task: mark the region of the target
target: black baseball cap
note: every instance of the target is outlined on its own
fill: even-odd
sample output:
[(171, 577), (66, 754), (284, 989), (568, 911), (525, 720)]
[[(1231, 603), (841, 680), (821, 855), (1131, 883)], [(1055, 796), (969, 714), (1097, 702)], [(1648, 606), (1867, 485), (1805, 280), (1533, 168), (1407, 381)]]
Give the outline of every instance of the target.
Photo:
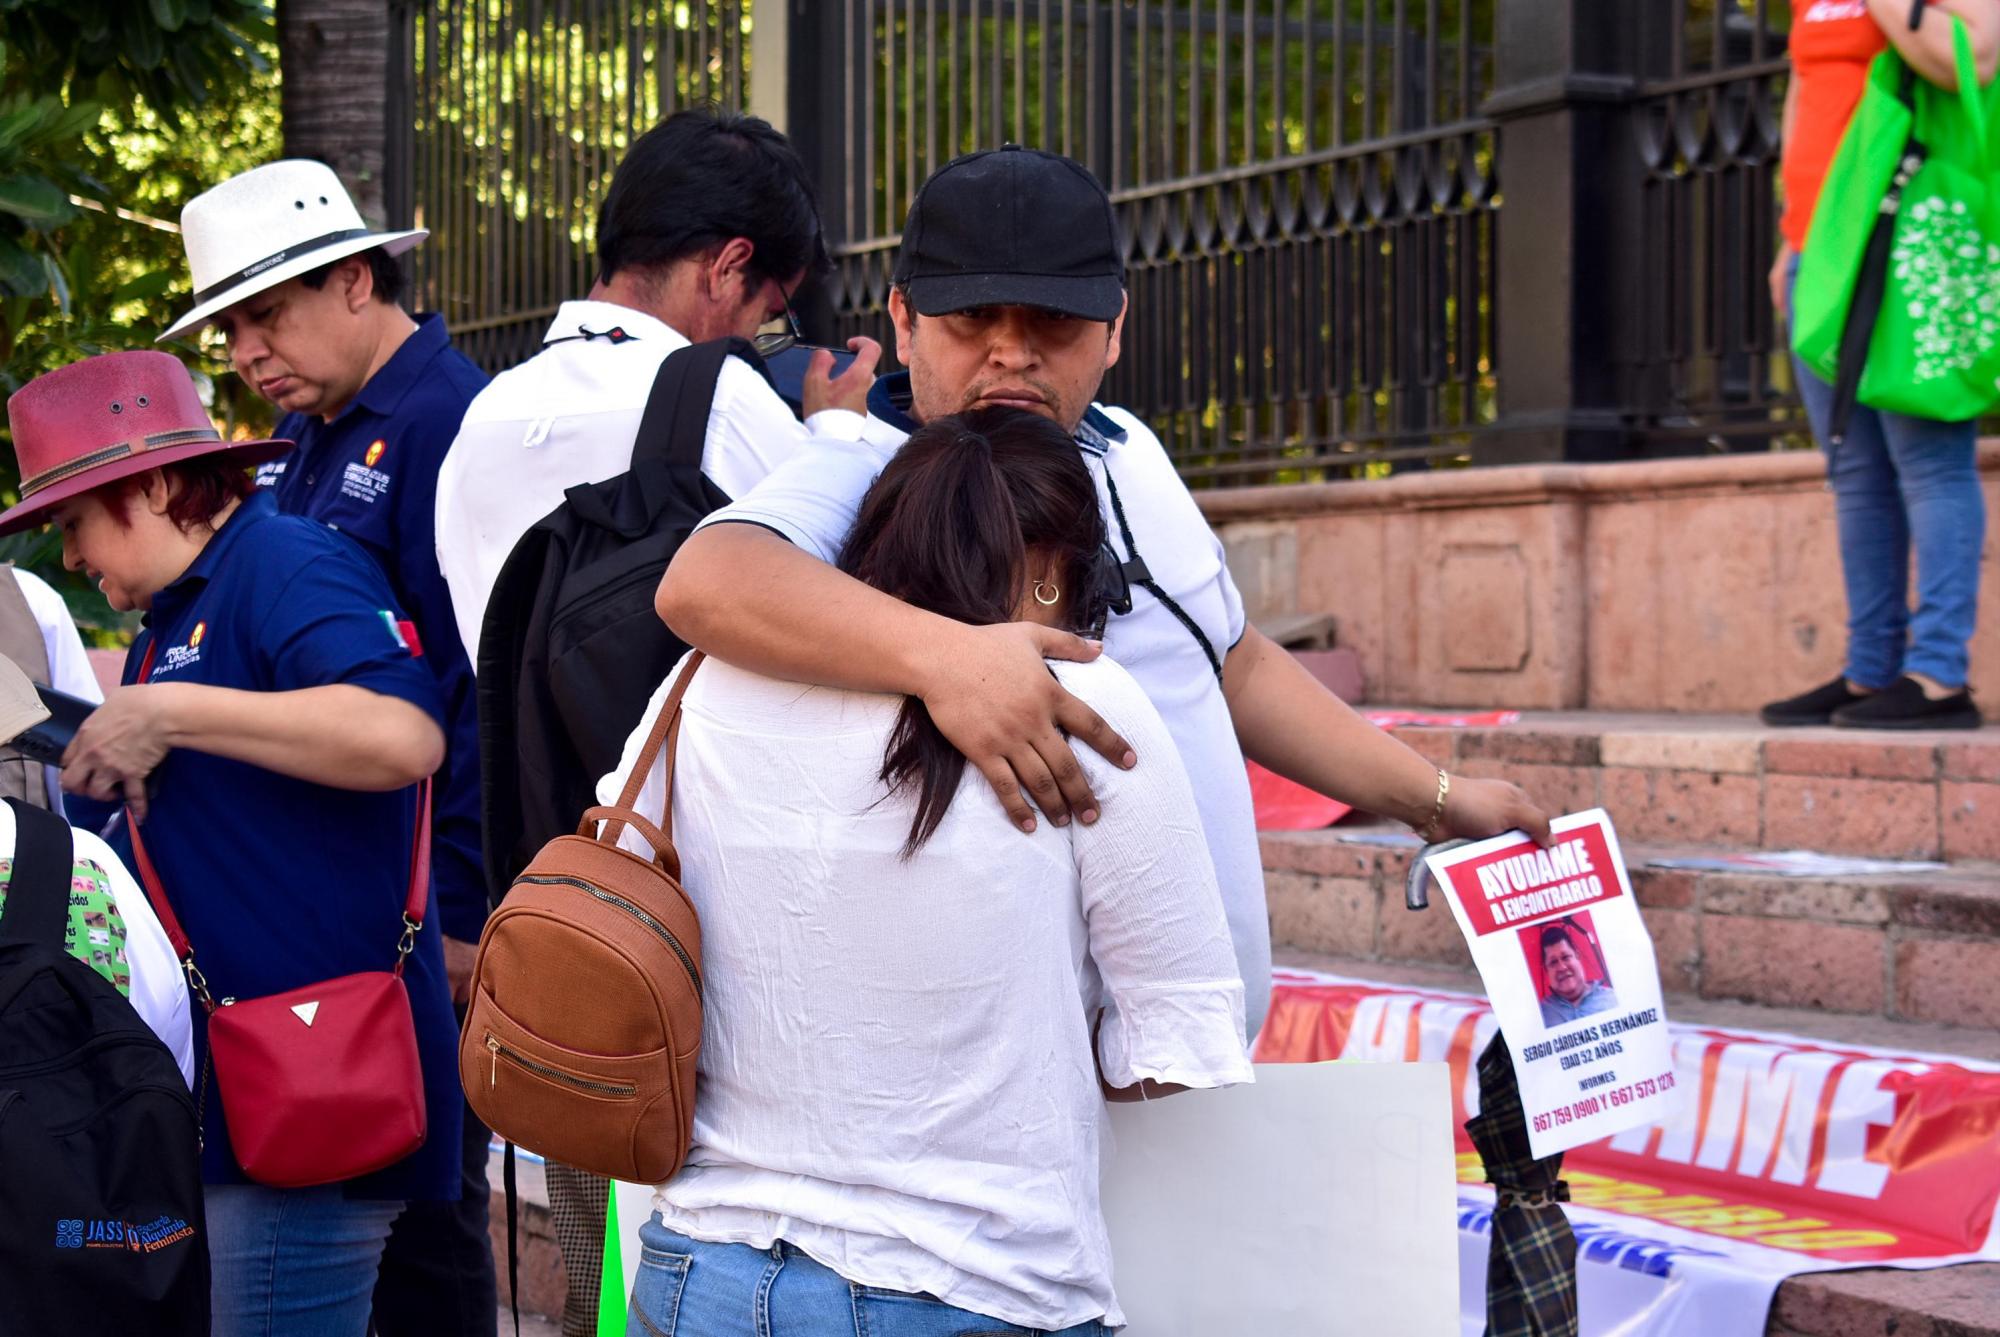
[(920, 190), (909, 214), (893, 277), (919, 315), (940, 315), (979, 306), (1033, 306), (1096, 321), (1115, 320), (1123, 306), (1123, 248), (1115, 215), (1105, 190), (1083, 165), (1057, 154), (1010, 145), (958, 157), (931, 175)]

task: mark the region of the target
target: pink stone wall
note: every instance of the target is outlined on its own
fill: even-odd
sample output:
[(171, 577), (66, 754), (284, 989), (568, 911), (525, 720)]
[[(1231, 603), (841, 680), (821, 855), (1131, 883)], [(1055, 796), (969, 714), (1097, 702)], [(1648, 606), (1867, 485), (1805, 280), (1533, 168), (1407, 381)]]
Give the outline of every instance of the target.
[[(1253, 620), (1297, 613), (1333, 613), (1339, 643), (1359, 654), (1373, 703), (1736, 712), (1824, 681), (1839, 670), (1845, 640), (1845, 612), (1830, 497), (1817, 451), (1678, 460), (1435, 471), (1376, 481), (1210, 491), (1197, 496), (1225, 543)], [(1990, 562), (2000, 529), (2000, 440), (1988, 440), (1979, 454), (1990, 519), (1971, 683), (1990, 711), (2000, 705), (2000, 593)]]

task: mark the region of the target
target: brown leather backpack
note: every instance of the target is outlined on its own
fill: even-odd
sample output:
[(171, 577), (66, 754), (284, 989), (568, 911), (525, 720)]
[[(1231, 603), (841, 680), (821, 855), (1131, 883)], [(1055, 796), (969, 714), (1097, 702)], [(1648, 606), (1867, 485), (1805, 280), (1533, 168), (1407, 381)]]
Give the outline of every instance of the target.
[[(682, 697), (703, 656), (694, 652), (660, 710), (617, 805), (586, 810), (576, 834), (560, 836), (546, 844), (518, 877), (481, 934), (460, 1048), (460, 1077), (473, 1111), (502, 1138), (564, 1164), (631, 1183), (663, 1183), (679, 1169), (690, 1143), (703, 1009), (699, 920), (679, 881), (679, 860), (671, 842), (673, 773)], [(663, 746), (666, 754), (666, 802), (659, 826), (633, 810), (638, 793)], [(641, 834), (656, 852), (651, 862), (616, 845), (626, 825)]]

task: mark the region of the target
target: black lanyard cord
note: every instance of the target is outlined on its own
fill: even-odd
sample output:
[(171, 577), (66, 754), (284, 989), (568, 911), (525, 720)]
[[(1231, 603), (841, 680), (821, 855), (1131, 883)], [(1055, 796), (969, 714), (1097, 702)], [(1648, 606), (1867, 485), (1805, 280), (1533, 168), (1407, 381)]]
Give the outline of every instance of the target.
[[(1135, 582), (1155, 597), (1186, 629), (1204, 653), (1219, 683), (1223, 680), (1223, 665), (1211, 642), (1190, 615), (1147, 574)], [(1118, 525), (1128, 558), (1142, 570), (1146, 569), (1137, 551), (1135, 539), (1106, 458), (1105, 462), (1105, 479), (1114, 517)]]

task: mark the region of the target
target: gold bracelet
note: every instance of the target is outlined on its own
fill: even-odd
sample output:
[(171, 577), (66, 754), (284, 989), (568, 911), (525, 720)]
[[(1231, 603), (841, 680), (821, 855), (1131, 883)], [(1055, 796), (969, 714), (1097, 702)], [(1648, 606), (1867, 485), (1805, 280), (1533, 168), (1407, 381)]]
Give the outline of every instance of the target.
[(1438, 787), (1433, 811), (1429, 821), (1419, 831), (1420, 836), (1426, 845), (1432, 843), (1443, 814), (1445, 804), (1450, 788), (1450, 778), (1445, 769), (1439, 768), (1437, 773), (1438, 777)]

